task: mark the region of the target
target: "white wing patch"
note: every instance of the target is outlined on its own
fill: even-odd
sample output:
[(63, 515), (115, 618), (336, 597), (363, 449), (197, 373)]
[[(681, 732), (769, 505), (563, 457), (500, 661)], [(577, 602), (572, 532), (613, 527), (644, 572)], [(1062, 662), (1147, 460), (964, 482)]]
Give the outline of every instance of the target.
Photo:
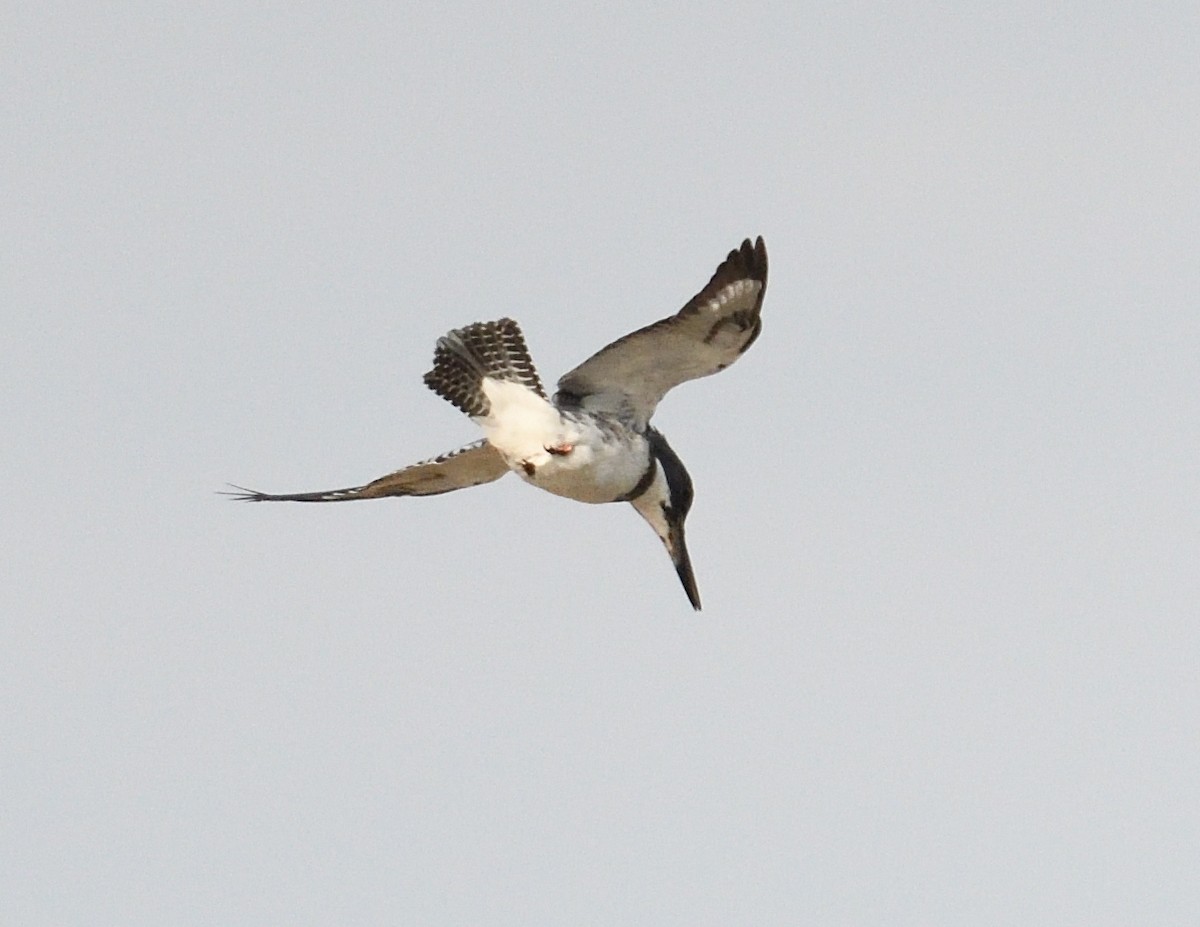
[(709, 312), (718, 312), (730, 303), (736, 300), (755, 295), (762, 287), (761, 282), (753, 279), (744, 279), (729, 285), (720, 290), (715, 296), (704, 304), (704, 309)]

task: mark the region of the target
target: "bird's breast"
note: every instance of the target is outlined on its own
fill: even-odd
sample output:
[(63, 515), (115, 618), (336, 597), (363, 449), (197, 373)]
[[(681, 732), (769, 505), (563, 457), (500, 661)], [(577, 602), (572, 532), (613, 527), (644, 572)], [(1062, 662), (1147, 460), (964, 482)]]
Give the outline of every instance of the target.
[(585, 428), (584, 433), (567, 449), (563, 446), (552, 447), (521, 461), (517, 472), (529, 483), (554, 494), (586, 503), (607, 503), (618, 499), (631, 491), (643, 477), (650, 462), (648, 442), (638, 434), (619, 437)]

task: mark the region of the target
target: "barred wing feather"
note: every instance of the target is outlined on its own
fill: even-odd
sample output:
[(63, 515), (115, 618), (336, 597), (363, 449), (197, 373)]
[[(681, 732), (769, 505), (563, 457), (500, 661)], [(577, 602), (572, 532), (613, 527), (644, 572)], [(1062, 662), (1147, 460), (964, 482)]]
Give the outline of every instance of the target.
[(674, 316), (655, 322), (606, 346), (560, 379), (555, 402), (561, 406), (631, 415), (644, 427), (666, 392), (683, 382), (719, 372), (734, 363), (752, 344), (761, 331), (761, 308), (767, 281), (767, 253), (761, 236), (753, 244), (747, 239), (720, 264), (709, 283)]
[(289, 494), (271, 494), (234, 486), (238, 492), (226, 494), (244, 501), (278, 501), (325, 502), (380, 498), (390, 496), (430, 496), (492, 482), (509, 471), (500, 453), (485, 441), (479, 441), (465, 447), (407, 467), (360, 486), (341, 489)]

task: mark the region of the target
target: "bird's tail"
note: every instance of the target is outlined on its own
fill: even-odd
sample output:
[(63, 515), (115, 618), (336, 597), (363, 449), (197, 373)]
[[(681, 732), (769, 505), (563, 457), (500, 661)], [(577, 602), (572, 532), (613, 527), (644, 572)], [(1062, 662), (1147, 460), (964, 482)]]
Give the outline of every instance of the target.
[(544, 399), (545, 393), (526, 346), (522, 332), (515, 321), (506, 318), (492, 322), (476, 323), (450, 332), (438, 340), (435, 351), (433, 368), (424, 375), (424, 382), (430, 389), (468, 415), (474, 417), (487, 416), (490, 411), (490, 403), (482, 388), (483, 378), (520, 383)]

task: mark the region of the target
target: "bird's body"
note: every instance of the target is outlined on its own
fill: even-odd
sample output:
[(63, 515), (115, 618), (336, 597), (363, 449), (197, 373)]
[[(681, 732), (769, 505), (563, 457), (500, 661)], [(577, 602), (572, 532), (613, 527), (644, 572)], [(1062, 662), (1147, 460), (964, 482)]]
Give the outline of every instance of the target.
[(587, 503), (609, 503), (631, 492), (645, 473), (650, 461), (649, 443), (646, 435), (611, 416), (599, 416), (559, 409), (550, 401), (519, 384), (483, 378), (482, 388), (491, 405), (488, 415), (475, 417), (490, 445), (500, 452), (508, 468), (532, 485), (557, 495)]
[(679, 383), (726, 369), (759, 335), (768, 264), (762, 238), (732, 251), (707, 286), (678, 313), (617, 340), (559, 379), (556, 395), (547, 398), (516, 322), (507, 319), (470, 325), (439, 338), (432, 368), (425, 376), (426, 385), (476, 421), (485, 439), (449, 454), (409, 467), (359, 487), (310, 493), (270, 494), (244, 490), (237, 497), (252, 501), (336, 501), (397, 495), (431, 495), (489, 482), (512, 470), (529, 484), (557, 495), (587, 503), (630, 502), (655, 530), (671, 557), (692, 606), (701, 607), (684, 536), (684, 523), (693, 499), (692, 481), (679, 458), (649, 420), (662, 395)]

